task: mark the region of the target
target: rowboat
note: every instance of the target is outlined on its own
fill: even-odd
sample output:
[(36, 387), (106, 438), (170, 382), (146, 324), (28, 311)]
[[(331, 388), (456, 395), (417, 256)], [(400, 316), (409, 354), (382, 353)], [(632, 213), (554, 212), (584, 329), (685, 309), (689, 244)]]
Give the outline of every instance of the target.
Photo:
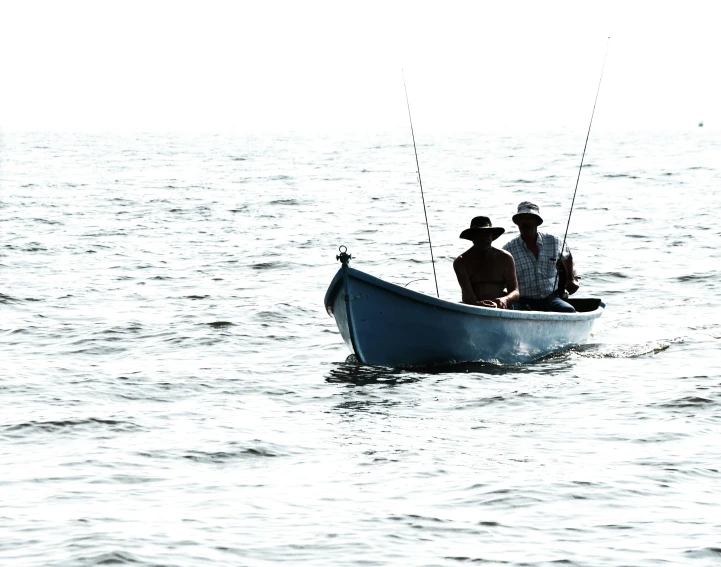
[(605, 305), (599, 298), (571, 298), (567, 301), (576, 308), (577, 313), (559, 313), (498, 309), (455, 303), (427, 295), (387, 282), (349, 266), (350, 255), (342, 248), (338, 257), (342, 264), (329, 285), (324, 302), (328, 314), (334, 317), (343, 340), (362, 364), (395, 367), (407, 367), (476, 362), (503, 364), (523, 364), (569, 348), (587, 343), (595, 320), (601, 316)]

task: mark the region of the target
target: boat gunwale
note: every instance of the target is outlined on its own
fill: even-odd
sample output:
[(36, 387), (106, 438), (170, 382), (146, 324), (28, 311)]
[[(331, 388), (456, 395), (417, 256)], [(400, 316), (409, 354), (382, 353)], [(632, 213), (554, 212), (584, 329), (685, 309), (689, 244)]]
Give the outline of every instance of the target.
[(592, 311), (576, 313), (565, 313), (501, 309), (457, 303), (434, 297), (399, 286), (348, 266), (342, 266), (336, 274), (328, 288), (324, 301), (328, 313), (332, 316), (331, 299), (338, 284), (342, 277), (342, 272), (346, 268), (348, 277), (352, 277), (385, 290), (434, 307), (478, 316), (494, 318), (542, 321), (561, 321), (570, 323), (590, 320), (600, 317), (605, 306), (602, 300), (599, 307)]

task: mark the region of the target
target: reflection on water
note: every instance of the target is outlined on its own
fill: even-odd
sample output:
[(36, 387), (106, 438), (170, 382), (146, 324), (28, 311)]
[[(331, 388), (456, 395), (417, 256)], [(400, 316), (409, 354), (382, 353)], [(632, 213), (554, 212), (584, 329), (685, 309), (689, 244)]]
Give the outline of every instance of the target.
[(520, 375), (525, 373), (544, 374), (554, 374), (563, 369), (559, 364), (572, 363), (574, 357), (589, 358), (632, 358), (657, 354), (666, 350), (674, 343), (684, 341), (680, 338), (666, 341), (653, 341), (641, 344), (591, 344), (581, 345), (548, 355), (530, 363), (507, 365), (477, 362), (396, 368), (360, 364), (355, 355), (349, 355), (344, 362), (336, 365), (325, 378), (328, 383), (346, 383), (359, 386), (371, 384), (393, 385), (416, 382), (426, 376), (444, 374), (475, 374), (480, 378), (493, 376)]
[(360, 386), (368, 384), (382, 384), (391, 385), (415, 382), (419, 380), (420, 377), (405, 370), (387, 367), (366, 365), (359, 363), (354, 355), (349, 355), (344, 363), (337, 364), (329, 373), (326, 377), (326, 381), (330, 383), (347, 383)]
[(388, 384), (392, 385), (415, 382), (428, 375), (451, 374), (475, 374), (489, 376), (500, 376), (512, 374), (521, 374), (525, 372), (537, 371), (538, 367), (533, 364), (520, 365), (502, 365), (480, 362), (470, 362), (451, 364), (397, 368), (367, 365), (359, 363), (355, 355), (349, 355), (344, 362), (336, 365), (325, 378), (328, 383), (348, 383), (356, 385), (376, 384)]
[(344, 412), (348, 410), (348, 415), (352, 415), (353, 412), (359, 412), (377, 414), (387, 414), (389, 409), (402, 405), (401, 401), (384, 399), (378, 400), (358, 400), (354, 399), (345, 401), (338, 404), (332, 409), (337, 410)]

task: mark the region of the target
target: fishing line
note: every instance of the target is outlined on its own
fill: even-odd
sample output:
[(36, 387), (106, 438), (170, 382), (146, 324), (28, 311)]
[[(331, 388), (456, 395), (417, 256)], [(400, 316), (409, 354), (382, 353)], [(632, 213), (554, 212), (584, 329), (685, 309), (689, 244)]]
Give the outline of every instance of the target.
[[(583, 150), (572, 201), (563, 242), (561, 249), (561, 256), (565, 247), (568, 232), (580, 178), (592, 124), (596, 106), (601, 86), (607, 56), (610, 37), (608, 37), (603, 63), (593, 107), (592, 113)], [(566, 278), (573, 278), (573, 274), (566, 274)], [(558, 272), (556, 275), (556, 283), (558, 279)], [(556, 284), (554, 282), (554, 289), (556, 288)]]
[(402, 69), (404, 89), (407, 103), (410, 125), (414, 147), (415, 157), (417, 168), (418, 179), (420, 187), (424, 213), (428, 236), (432, 264), (436, 289), (438, 298), (440, 297), (439, 293), (434, 260), (429, 227), (423, 190), (420, 171), (417, 151), (412, 122), (410, 107), (404, 73)]

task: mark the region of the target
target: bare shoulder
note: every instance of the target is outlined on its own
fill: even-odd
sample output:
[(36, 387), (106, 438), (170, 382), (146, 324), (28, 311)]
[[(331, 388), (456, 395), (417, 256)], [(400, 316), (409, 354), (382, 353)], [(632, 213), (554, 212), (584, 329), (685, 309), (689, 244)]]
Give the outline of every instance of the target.
[(495, 249), (496, 251), (496, 255), (499, 260), (506, 262), (514, 262), (514, 260), (512, 254), (506, 250), (502, 249)]
[(469, 259), (469, 255), (470, 249), (464, 252), (455, 259), (453, 263), (454, 267), (463, 266), (464, 266), (468, 263)]

